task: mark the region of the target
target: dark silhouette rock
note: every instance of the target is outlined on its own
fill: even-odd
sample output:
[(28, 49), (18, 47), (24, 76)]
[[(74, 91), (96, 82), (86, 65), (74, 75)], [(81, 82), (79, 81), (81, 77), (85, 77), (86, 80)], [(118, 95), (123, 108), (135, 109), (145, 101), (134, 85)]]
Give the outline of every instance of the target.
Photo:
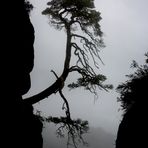
[(147, 130), (147, 126), (146, 124), (147, 120), (146, 113), (146, 108), (145, 110), (143, 105), (143, 107), (135, 104), (136, 105), (132, 106), (130, 110), (125, 114), (121, 123), (118, 130), (118, 134), (116, 142), (116, 148), (127, 148), (144, 147), (146, 143), (146, 135), (145, 135)]
[(42, 142), (43, 144), (42, 135), (42, 127), (43, 127), (42, 123), (39, 119), (38, 116), (34, 115), (33, 110), (33, 105), (24, 103), (23, 98), (22, 100), (22, 95), (26, 94), (30, 88), (31, 85), (30, 80), (30, 72), (32, 71), (34, 64), (34, 46), (33, 48), (34, 40), (34, 29), (29, 17), (28, 11), (25, 7), (25, 0), (17, 0), (15, 1), (7, 1), (3, 2), (1, 6), (5, 6), (5, 11), (3, 11), (4, 16), (1, 24), (3, 25), (2, 30), (3, 28), (2, 41), (2, 46), (4, 50), (3, 54), (3, 59), (2, 66), (3, 64), (2, 75), (3, 82), (2, 85), (2, 91), (1, 97), (4, 102), (4, 112), (3, 110), (4, 117), (2, 118), (4, 122), (2, 128), (4, 128), (2, 133), (2, 137), (3, 147), (26, 148), (42, 148)]
[(148, 127), (147, 129), (148, 124), (147, 119), (147, 108), (148, 96), (147, 91), (148, 79), (148, 75), (146, 75), (144, 76), (139, 78), (134, 81), (133, 90), (134, 102), (123, 116), (123, 118), (119, 126), (116, 143), (116, 148), (132, 148), (139, 147), (137, 148), (147, 147), (147, 142), (146, 137), (147, 139), (147, 135)]

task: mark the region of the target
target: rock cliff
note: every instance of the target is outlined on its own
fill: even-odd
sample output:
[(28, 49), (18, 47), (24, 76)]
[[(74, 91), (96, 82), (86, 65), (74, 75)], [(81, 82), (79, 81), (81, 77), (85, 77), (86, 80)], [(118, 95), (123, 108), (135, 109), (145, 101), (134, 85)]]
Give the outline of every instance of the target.
[(4, 145), (2, 146), (6, 147), (23, 148), (42, 148), (42, 127), (43, 127), (42, 123), (37, 116), (33, 114), (33, 106), (30, 104), (25, 104), (21, 96), (28, 92), (31, 86), (30, 79), (30, 72), (32, 71), (34, 64), (34, 40), (35, 38), (34, 33), (34, 29), (29, 16), (28, 11), (28, 7), (26, 11), (26, 5), (25, 0), (17, 0), (13, 1), (6, 1), (0, 4), (4, 8), (2, 21), (1, 22), (3, 31), (2, 36), (2, 48), (3, 52), (2, 71), (2, 80), (3, 78), (1, 100), (5, 101), (4, 102), (4, 109), (3, 113), (4, 117), (2, 117), (4, 123), (2, 127), (4, 128), (2, 134)]

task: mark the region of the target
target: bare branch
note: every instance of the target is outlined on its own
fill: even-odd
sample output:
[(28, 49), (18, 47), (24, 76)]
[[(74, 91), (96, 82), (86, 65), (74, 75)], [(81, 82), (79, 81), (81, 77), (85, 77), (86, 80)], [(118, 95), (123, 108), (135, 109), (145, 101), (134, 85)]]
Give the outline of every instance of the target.
[(51, 70), (51, 71), (55, 76), (57, 79), (59, 78), (55, 71)]
[[(91, 39), (91, 41), (87, 40), (89, 39), (85, 37), (77, 34), (72, 34), (72, 37), (75, 37), (80, 38), (82, 43), (83, 43), (83, 49), (84, 47), (85, 51), (89, 51), (89, 52), (91, 55), (93, 59), (94, 63), (94, 64), (98, 69), (98, 66), (96, 65), (98, 65), (94, 57), (95, 55), (98, 59), (99, 57), (99, 59), (102, 63), (103, 64), (104, 64), (102, 60), (99, 55), (100, 50), (98, 48), (99, 44), (98, 46), (99, 43), (97, 42), (99, 42), (97, 38), (96, 40), (91, 34), (88, 34)], [(84, 40), (84, 44), (83, 42)]]
[(61, 89), (60, 88), (59, 93), (63, 100), (66, 105), (66, 109), (65, 114), (66, 112), (66, 117), (70, 120), (71, 120), (70, 113), (70, 109), (69, 104), (67, 100), (63, 94)]

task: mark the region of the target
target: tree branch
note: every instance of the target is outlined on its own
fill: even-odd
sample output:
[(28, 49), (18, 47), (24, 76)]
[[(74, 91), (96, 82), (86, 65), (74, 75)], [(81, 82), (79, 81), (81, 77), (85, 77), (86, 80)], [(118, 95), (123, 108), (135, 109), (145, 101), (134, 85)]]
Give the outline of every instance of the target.
[(71, 120), (70, 109), (69, 104), (67, 100), (63, 94), (61, 89), (59, 89), (59, 93), (63, 100), (66, 105), (66, 111), (65, 112), (68, 119)]
[[(66, 53), (64, 65), (63, 72), (61, 76), (57, 79), (58, 80), (46, 89), (41, 92), (40, 93), (28, 98), (24, 99), (24, 102), (31, 104), (34, 104), (46, 98), (52, 94), (57, 92), (60, 88), (61, 90), (61, 85), (62, 87), (64, 86), (64, 82), (66, 79), (69, 73), (69, 69), (71, 57), (71, 37), (70, 26), (68, 27), (67, 25), (67, 38)], [(55, 74), (55, 73), (53, 70), (52, 72)]]
[(24, 101), (25, 102), (29, 104), (34, 104), (46, 98), (52, 94), (57, 92), (59, 88), (59, 87), (61, 84), (61, 79), (59, 78), (58, 80), (46, 89), (38, 94), (35, 95), (28, 98), (25, 98)]

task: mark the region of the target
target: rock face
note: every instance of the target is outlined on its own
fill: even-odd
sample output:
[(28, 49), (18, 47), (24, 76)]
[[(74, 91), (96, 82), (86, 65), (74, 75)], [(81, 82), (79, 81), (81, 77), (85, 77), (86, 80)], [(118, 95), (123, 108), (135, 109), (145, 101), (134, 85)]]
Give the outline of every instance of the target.
[(135, 94), (134, 96), (136, 101), (135, 102), (131, 107), (124, 115), (122, 120), (119, 126), (116, 143), (116, 148), (140, 148), (147, 147), (148, 144), (147, 143), (148, 119), (147, 107), (148, 99), (147, 89), (148, 81), (148, 75), (147, 75), (137, 82), (135, 86)]
[(124, 116), (122, 121), (121, 122), (119, 127), (118, 132), (116, 143), (116, 148), (133, 148), (138, 147), (140, 148), (145, 147), (146, 143), (146, 133), (147, 127), (146, 123), (147, 121), (146, 109), (138, 104), (139, 105), (134, 105)]
[(24, 103), (22, 97), (29, 90), (31, 85), (30, 80), (30, 72), (32, 71), (34, 63), (34, 46), (33, 48), (34, 40), (34, 29), (31, 23), (28, 12), (26, 11), (25, 4), (24, 0), (16, 0), (2, 3), (2, 6), (5, 6), (4, 17), (2, 24), (4, 29), (3, 38), (3, 47), (4, 51), (3, 58), (3, 75), (4, 83), (2, 84), (3, 88), (1, 96), (3, 96), (5, 110), (4, 113), (4, 131), (3, 135), (4, 147), (25, 148), (42, 148), (42, 127), (43, 127), (42, 123), (37, 116), (33, 114), (33, 109), (32, 105)]

